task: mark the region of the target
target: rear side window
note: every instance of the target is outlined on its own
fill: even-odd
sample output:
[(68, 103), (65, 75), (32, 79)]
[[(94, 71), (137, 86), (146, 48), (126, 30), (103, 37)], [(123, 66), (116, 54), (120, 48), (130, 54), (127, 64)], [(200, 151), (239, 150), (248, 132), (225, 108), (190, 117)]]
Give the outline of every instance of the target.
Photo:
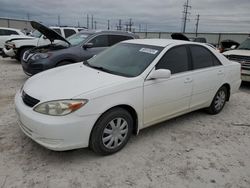
[(122, 41), (132, 39), (134, 38), (130, 36), (118, 35), (109, 35), (109, 45), (111, 46)]
[(64, 29), (65, 37), (66, 38), (76, 33), (73, 29)]
[(201, 46), (190, 46), (191, 53), (193, 65), (193, 69), (199, 69), (209, 67), (216, 65), (220, 65), (221, 64), (215, 56), (207, 49)]
[(93, 43), (93, 47), (105, 47), (109, 46), (108, 40), (108, 36), (106, 35), (99, 35), (97, 36), (90, 41), (90, 43)]
[(62, 35), (61, 30), (59, 29), (54, 28), (51, 30), (53, 30), (59, 34)]
[(16, 31), (4, 29), (1, 29), (0, 32), (0, 36), (9, 35), (18, 35), (18, 33)]
[(187, 50), (185, 46), (178, 46), (180, 47), (175, 47), (166, 52), (166, 53), (161, 59), (156, 66), (156, 69), (168, 69), (172, 72), (170, 73), (173, 74), (187, 71), (189, 70), (188, 61), (188, 55)]

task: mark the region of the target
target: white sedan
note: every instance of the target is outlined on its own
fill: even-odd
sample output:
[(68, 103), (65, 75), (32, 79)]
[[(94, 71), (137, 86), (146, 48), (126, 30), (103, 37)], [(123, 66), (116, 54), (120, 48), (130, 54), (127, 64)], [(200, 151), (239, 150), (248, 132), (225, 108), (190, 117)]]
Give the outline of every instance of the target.
[(16, 109), (19, 119), (19, 124), (22, 131), (33, 140), (47, 148), (54, 150), (66, 150), (85, 147), (89, 147), (96, 152), (104, 155), (111, 154), (120, 150), (126, 145), (132, 133), (138, 134), (141, 129), (183, 114), (199, 109), (206, 108), (209, 113), (216, 114), (220, 112), (233, 93), (237, 91), (241, 83), (240, 74), (240, 64), (229, 60), (207, 45), (183, 41), (159, 39), (140, 39), (126, 41), (112, 47), (91, 59), (87, 61), (71, 65), (64, 66), (40, 73), (28, 79), (21, 90), (16, 93), (15, 100)]

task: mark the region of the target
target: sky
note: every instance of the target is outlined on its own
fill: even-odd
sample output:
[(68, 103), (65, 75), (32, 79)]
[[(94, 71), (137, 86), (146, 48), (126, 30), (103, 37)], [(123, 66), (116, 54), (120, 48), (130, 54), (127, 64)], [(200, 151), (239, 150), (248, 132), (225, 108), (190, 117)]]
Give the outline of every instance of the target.
[[(83, 26), (87, 26), (87, 15), (89, 15), (91, 23), (91, 14), (93, 16), (97, 29), (107, 29), (108, 20), (110, 20), (111, 29), (116, 29), (120, 18), (122, 20), (122, 24), (128, 23), (131, 17), (135, 29), (138, 30), (145, 31), (180, 32), (182, 29), (183, 5), (187, 0), (103, 0), (0, 0), (0, 17), (5, 17), (35, 20), (40, 21), (46, 25), (58, 25), (58, 17), (60, 17), (60, 25)], [(195, 30), (196, 18), (199, 13), (200, 17), (198, 31), (201, 32), (250, 32), (250, 0), (189, 0), (191, 7), (188, 11), (188, 19), (186, 28), (186, 32), (194, 32)]]

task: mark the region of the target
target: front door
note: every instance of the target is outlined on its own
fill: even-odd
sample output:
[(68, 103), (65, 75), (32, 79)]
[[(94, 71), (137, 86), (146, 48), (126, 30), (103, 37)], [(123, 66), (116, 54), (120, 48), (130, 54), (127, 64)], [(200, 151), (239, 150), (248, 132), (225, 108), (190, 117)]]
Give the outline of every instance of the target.
[(171, 72), (171, 77), (167, 79), (145, 80), (144, 85), (144, 127), (149, 126), (156, 123), (184, 113), (189, 110), (189, 104), (191, 96), (193, 81), (192, 75), (190, 71), (187, 49), (185, 46), (180, 46), (169, 49), (166, 53), (157, 64), (154, 69), (169, 69)]

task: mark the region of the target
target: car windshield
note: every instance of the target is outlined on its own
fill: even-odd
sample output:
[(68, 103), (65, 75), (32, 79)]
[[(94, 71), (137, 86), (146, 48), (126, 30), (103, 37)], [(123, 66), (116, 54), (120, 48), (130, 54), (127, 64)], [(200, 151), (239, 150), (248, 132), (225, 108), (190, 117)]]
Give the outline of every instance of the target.
[(78, 45), (79, 44), (83, 42), (89, 35), (89, 34), (82, 33), (79, 33), (75, 34), (67, 38), (67, 42), (68, 40), (72, 46)]
[(250, 38), (247, 39), (242, 43), (239, 45), (238, 49), (246, 50), (250, 50)]
[(42, 34), (37, 30), (34, 30), (31, 34), (30, 36), (37, 38), (40, 38)]
[(136, 44), (124, 43), (120, 43), (104, 51), (98, 55), (84, 63), (86, 65), (103, 71), (122, 76), (129, 77), (134, 77), (140, 75), (150, 64), (158, 55), (162, 50), (164, 48), (162, 47), (147, 45)]

